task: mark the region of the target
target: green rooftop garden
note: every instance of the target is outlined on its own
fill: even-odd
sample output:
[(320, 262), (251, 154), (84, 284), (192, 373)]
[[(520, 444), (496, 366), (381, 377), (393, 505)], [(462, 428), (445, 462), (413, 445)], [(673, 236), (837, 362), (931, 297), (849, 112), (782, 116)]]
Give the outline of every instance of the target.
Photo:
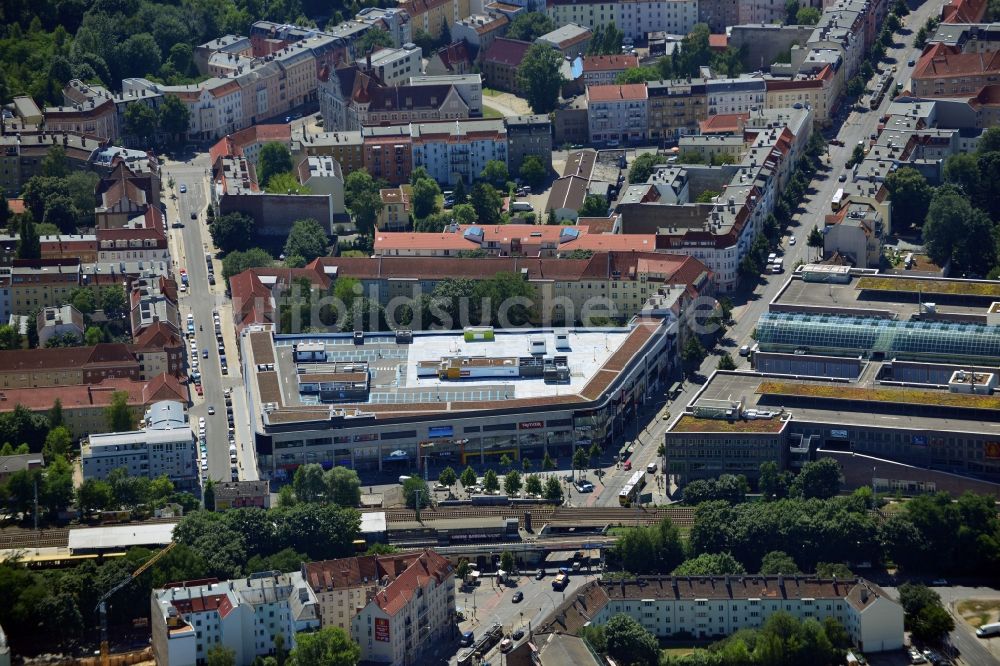
[(683, 415), (670, 432), (733, 432), (756, 433), (778, 433), (784, 424), (782, 420), (776, 417), (771, 419), (759, 419), (745, 420), (741, 419), (732, 421), (721, 419), (700, 418), (689, 415)]
[(882, 387), (863, 388), (855, 386), (793, 383), (777, 381), (762, 381), (755, 393), (777, 395), (800, 396), (833, 399), (884, 402), (900, 404), (933, 405), (963, 408), (1000, 409), (1000, 395), (976, 395), (916, 389), (902, 389)]
[(861, 277), (857, 283), (857, 290), (887, 291), (934, 294), (965, 295), (1000, 298), (1000, 282), (993, 283), (985, 282), (969, 282), (942, 280), (924, 280), (901, 278), (877, 277)]

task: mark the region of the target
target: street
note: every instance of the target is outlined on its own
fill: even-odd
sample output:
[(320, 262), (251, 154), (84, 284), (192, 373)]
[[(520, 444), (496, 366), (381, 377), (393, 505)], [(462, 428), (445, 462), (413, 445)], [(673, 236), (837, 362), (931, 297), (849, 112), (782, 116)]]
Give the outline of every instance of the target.
[[(169, 178), (173, 178), (175, 199), (168, 199), (168, 220), (171, 255), (174, 259), (176, 276), (182, 267), (188, 273), (189, 289), (179, 297), (182, 320), (190, 313), (194, 315), (197, 355), (204, 393), (203, 397), (197, 396), (192, 383), (190, 419), (192, 423), (205, 416), (208, 454), (208, 477), (217, 481), (231, 479), (224, 391), (228, 387), (232, 391), (240, 480), (258, 479), (253, 447), (246, 445), (251, 442), (244, 387), (241, 375), (230, 303), (225, 297), (221, 262), (213, 258), (217, 282), (214, 287), (209, 285), (205, 253), (216, 254), (205, 221), (205, 211), (209, 202), (208, 155), (200, 152), (190, 163), (168, 161), (164, 166)], [(213, 307), (219, 310), (228, 365), (228, 375), (222, 375), (213, 322)], [(208, 415), (208, 406), (215, 407), (215, 415)], [(208, 358), (202, 358), (202, 350), (208, 350)], [(186, 187), (186, 193), (180, 193), (181, 184)], [(191, 220), (191, 213), (197, 214), (197, 220)], [(183, 224), (182, 228), (174, 227), (177, 222)]]

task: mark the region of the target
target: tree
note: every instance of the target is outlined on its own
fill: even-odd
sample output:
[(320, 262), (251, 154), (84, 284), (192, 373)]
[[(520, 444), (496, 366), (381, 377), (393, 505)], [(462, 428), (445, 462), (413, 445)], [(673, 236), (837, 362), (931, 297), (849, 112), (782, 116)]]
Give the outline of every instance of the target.
[(912, 167), (903, 167), (889, 174), (884, 181), (892, 202), (892, 214), (895, 219), (916, 221), (918, 225), (927, 215), (932, 195), (932, 189), (922, 174)]
[(558, 479), (554, 476), (549, 476), (545, 483), (543, 495), (545, 499), (557, 502), (561, 504), (563, 499), (563, 492), (562, 487)]
[(273, 259), (268, 252), (260, 248), (251, 248), (245, 251), (234, 251), (227, 254), (223, 260), (223, 279), (228, 281), (232, 276), (237, 275), (250, 268), (259, 267), (270, 267), (273, 263)]
[(942, 602), (940, 596), (937, 592), (923, 584), (907, 582), (898, 587), (899, 602), (903, 609), (906, 619), (907, 629), (912, 630), (911, 624), (925, 607), (936, 605), (940, 606)]
[(105, 315), (109, 319), (121, 319), (125, 317), (128, 301), (123, 287), (119, 285), (109, 287), (105, 287), (100, 293), (100, 305)]
[(796, 24), (801, 25), (815, 25), (819, 22), (821, 15), (819, 9), (812, 7), (800, 7), (796, 13)]
[(704, 553), (692, 559), (686, 560), (673, 571), (674, 576), (707, 576), (738, 575), (747, 573), (745, 569), (730, 553), (716, 553), (712, 554)]
[(498, 477), (495, 471), (491, 469), (484, 474), (483, 488), (488, 493), (498, 492), (500, 486)]
[(540, 476), (536, 474), (531, 474), (526, 477), (525, 486), (526, 493), (539, 496), (543, 494), (543, 487)]
[(363, 34), (356, 44), (355, 48), (358, 61), (369, 54), (382, 48), (388, 48), (393, 46), (393, 41), (392, 37), (388, 31), (376, 28), (371, 28)]
[(977, 145), (977, 154), (981, 155), (987, 153), (1000, 151), (1000, 128), (996, 127), (990, 127), (983, 132)]
[(413, 208), (413, 216), (417, 219), (422, 219), (438, 210), (438, 199), (441, 194), (440, 188), (435, 181), (429, 178), (422, 178), (417, 180), (413, 187), (411, 200)]
[(358, 169), (350, 173), (345, 180), (345, 203), (352, 213), (359, 232), (366, 235), (372, 232), (379, 213), (381, 212), (382, 204), (379, 192), (379, 186), (364, 169)]
[(479, 179), (498, 188), (503, 188), (508, 180), (509, 175), (507, 167), (504, 162), (497, 160), (489, 160), (480, 174)]
[(480, 182), (474, 185), (470, 194), (470, 202), (475, 210), (477, 218), (482, 224), (498, 224), (501, 220), (501, 208), (503, 204), (502, 198), (499, 192), (489, 184)]
[(505, 475), (504, 482), (504, 490), (508, 497), (516, 497), (519, 493), (522, 487), (522, 478), (520, 473), (515, 470), (511, 470)]
[(292, 159), (288, 147), (278, 142), (267, 142), (261, 148), (258, 160), (258, 179), (261, 186), (266, 186), (274, 175), (293, 171)]
[(558, 103), (562, 82), (562, 76), (560, 72), (561, 58), (558, 51), (544, 44), (536, 42), (529, 48), (517, 69), (517, 82), (534, 113), (546, 114), (554, 110)]
[(973, 197), (978, 193), (980, 187), (978, 162), (975, 155), (967, 153), (960, 153), (949, 156), (945, 162), (943, 174), (945, 183), (950, 183), (959, 187), (966, 196)]
[(939, 643), (943, 637), (955, 629), (954, 619), (942, 605), (931, 605), (923, 608), (912, 621), (912, 635), (919, 640), (934, 643)]
[(90, 514), (96, 511), (102, 511), (112, 507), (114, 500), (113, 490), (109, 483), (103, 480), (90, 478), (85, 480), (77, 489), (76, 494), (77, 508), (85, 514)]
[(801, 497), (805, 499), (814, 498), (826, 499), (836, 495), (840, 492), (841, 478), (840, 464), (832, 458), (823, 458), (819, 460), (807, 462), (793, 481), (790, 490), (792, 496)]
[(295, 471), (292, 484), (297, 499), (304, 502), (313, 502), (321, 500), (325, 497), (327, 490), (322, 467), (317, 463), (301, 464)]
[(544, 182), (547, 175), (547, 171), (541, 159), (536, 155), (527, 155), (523, 160), (518, 173), (522, 181), (534, 188), (540, 187)]
[(467, 489), (472, 486), (476, 485), (477, 481), (477, 475), (475, 471), (471, 466), (467, 466), (461, 475), (460, 480), (463, 487)]
[(187, 133), (190, 125), (190, 113), (187, 107), (179, 98), (174, 95), (165, 95), (158, 111), (158, 118), (159, 126), (162, 131), (174, 137), (181, 137)]
[(679, 530), (669, 519), (665, 519), (657, 525), (631, 529), (621, 536), (613, 551), (613, 555), (624, 570), (637, 575), (654, 574), (669, 574), (684, 560), (684, 549)]
[(608, 213), (608, 201), (601, 195), (588, 194), (578, 212), (579, 216), (584, 217), (605, 217)]
[(76, 232), (76, 224), (78, 212), (69, 196), (61, 194), (57, 194), (50, 197), (46, 203), (42, 221), (47, 224), (55, 225), (63, 234), (70, 234)]
[(659, 645), (655, 637), (650, 633), (634, 618), (621, 612), (609, 619), (604, 628), (608, 654), (620, 663), (638, 665), (657, 666), (659, 654)]
[(501, 569), (507, 572), (512, 572), (515, 568), (515, 559), (512, 553), (508, 550), (504, 550), (501, 554), (500, 561), (500, 569)]
[(356, 471), (345, 467), (335, 466), (325, 473), (324, 478), (327, 499), (343, 507), (355, 507), (360, 505), (361, 499), (361, 481)]
[(581, 471), (587, 468), (588, 464), (588, 455), (586, 449), (579, 447), (574, 452), (572, 459), (572, 466), (575, 474), (575, 470), (579, 470)]
[(236, 666), (235, 651), (220, 644), (218, 644), (208, 650), (206, 654), (206, 662), (207, 666)]
[(526, 12), (515, 17), (508, 27), (506, 38), (520, 41), (533, 42), (539, 37), (552, 31), (556, 28), (551, 18), (543, 12)]
[(284, 246), (284, 255), (289, 256), (301, 256), (307, 263), (319, 257), (327, 254), (328, 237), (322, 225), (314, 219), (306, 218), (294, 222)]
[(733, 359), (729, 353), (723, 353), (720, 357), (718, 362), (717, 369), (722, 370), (736, 370), (736, 365)]
[(65, 457), (69, 454), (72, 448), (73, 440), (70, 431), (64, 426), (53, 427), (47, 436), (43, 448), (43, 453), (46, 461), (58, 455)]
[(48, 149), (39, 166), (41, 175), (47, 177), (60, 178), (64, 178), (68, 175), (69, 171), (68, 163), (65, 150), (62, 146), (54, 145)]
[(768, 552), (762, 559), (760, 570), (761, 575), (793, 575), (801, 573), (793, 558), (782, 550)]
[(268, 193), (273, 194), (304, 195), (312, 193), (310, 188), (300, 183), (298, 179), (293, 172), (289, 171), (275, 174), (271, 176), (268, 183), (264, 189)]
[(708, 353), (695, 335), (691, 335), (682, 349), (681, 358), (685, 366), (692, 370), (698, 368)]
[(209, 229), (214, 244), (222, 251), (227, 253), (232, 251), (249, 249), (254, 236), (255, 224), (253, 218), (243, 213), (234, 212), (219, 216)]
[(542, 466), (543, 470), (548, 471), (554, 470), (556, 466), (554, 462), (547, 451), (545, 451), (543, 459)]
[(758, 480), (758, 487), (765, 500), (768, 501), (785, 497), (787, 493), (787, 480), (785, 475), (779, 472), (777, 463), (772, 461), (768, 461), (761, 464)]
[(449, 467), (444, 468), (439, 475), (438, 480), (439, 484), (449, 487), (453, 486), (457, 482), (458, 478), (454, 469), (450, 465)]
[(64, 425), (64, 420), (61, 400), (57, 397), (48, 413), (48, 423), (51, 428), (57, 428)]
[(22, 348), (22, 339), (20, 334), (16, 328), (8, 324), (0, 325), (0, 350), (13, 350)]
[(403, 484), (403, 492), (407, 508), (415, 508), (418, 501), (421, 508), (429, 506), (431, 497), (426, 482), (422, 479), (418, 477), (409, 477)]
[(328, 626), (311, 633), (297, 633), (296, 638), (296, 646), (289, 655), (289, 663), (295, 666), (355, 666), (360, 659), (360, 647), (352, 641), (346, 631), (339, 627)]
[(105, 337), (101, 328), (95, 326), (91, 326), (86, 329), (84, 336), (84, 343), (88, 346), (93, 346), (102, 342)]
[(477, 218), (476, 209), (470, 204), (466, 203), (455, 205), (451, 211), (451, 217), (457, 224), (472, 224), (476, 222)]
[(129, 396), (127, 392), (121, 391), (115, 391), (111, 397), (111, 402), (105, 411), (105, 418), (109, 431), (114, 432), (124, 432), (133, 430), (136, 422), (134, 414), (128, 403)]
[(814, 226), (811, 230), (807, 238), (807, 246), (818, 249), (824, 247), (825, 241), (823, 233), (816, 227)]
[(136, 138), (141, 141), (146, 141), (151, 137), (155, 136), (157, 128), (157, 113), (153, 108), (144, 104), (136, 103), (132, 103), (127, 106), (124, 114), (125, 130), (126, 135)]

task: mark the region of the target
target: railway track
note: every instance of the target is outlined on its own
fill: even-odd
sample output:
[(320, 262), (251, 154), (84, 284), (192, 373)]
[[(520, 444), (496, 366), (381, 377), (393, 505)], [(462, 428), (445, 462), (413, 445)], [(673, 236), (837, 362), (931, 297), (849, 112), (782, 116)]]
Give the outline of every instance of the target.
[[(450, 507), (432, 507), (421, 510), (421, 520), (452, 520), (495, 517), (500, 518), (523, 518), (525, 512), (531, 512), (533, 523), (544, 522), (548, 521), (556, 509), (553, 505), (544, 504), (540, 505), (500, 506)], [(385, 511), (387, 523), (412, 521), (416, 520), (415, 511), (408, 509), (390, 509)]]
[(10, 549), (56, 547), (68, 547), (70, 530), (100, 527), (107, 527), (177, 522), (177, 518), (151, 518), (145, 521), (135, 521), (124, 523), (101, 525), (82, 524), (59, 528), (50, 528), (37, 531), (16, 526), (4, 528), (0, 531), (0, 550)]

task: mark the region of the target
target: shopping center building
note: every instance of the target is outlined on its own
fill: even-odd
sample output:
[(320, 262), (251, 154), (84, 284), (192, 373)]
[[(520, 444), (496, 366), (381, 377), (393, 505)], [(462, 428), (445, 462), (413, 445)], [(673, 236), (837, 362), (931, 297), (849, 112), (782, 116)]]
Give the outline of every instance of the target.
[(546, 453), (567, 463), (576, 446), (607, 445), (636, 424), (636, 410), (659, 395), (678, 362), (678, 322), (677, 318), (636, 318), (625, 328), (515, 329), (498, 331), (488, 327), (451, 331), (401, 331), (386, 333), (343, 333), (303, 336), (277, 335), (266, 325), (250, 325), (241, 337), (247, 396), (260, 469), (263, 476), (282, 478), (303, 462), (371, 470), (422, 470), (426, 464), (472, 465), (505, 456), (515, 461), (526, 457), (539, 466)]

